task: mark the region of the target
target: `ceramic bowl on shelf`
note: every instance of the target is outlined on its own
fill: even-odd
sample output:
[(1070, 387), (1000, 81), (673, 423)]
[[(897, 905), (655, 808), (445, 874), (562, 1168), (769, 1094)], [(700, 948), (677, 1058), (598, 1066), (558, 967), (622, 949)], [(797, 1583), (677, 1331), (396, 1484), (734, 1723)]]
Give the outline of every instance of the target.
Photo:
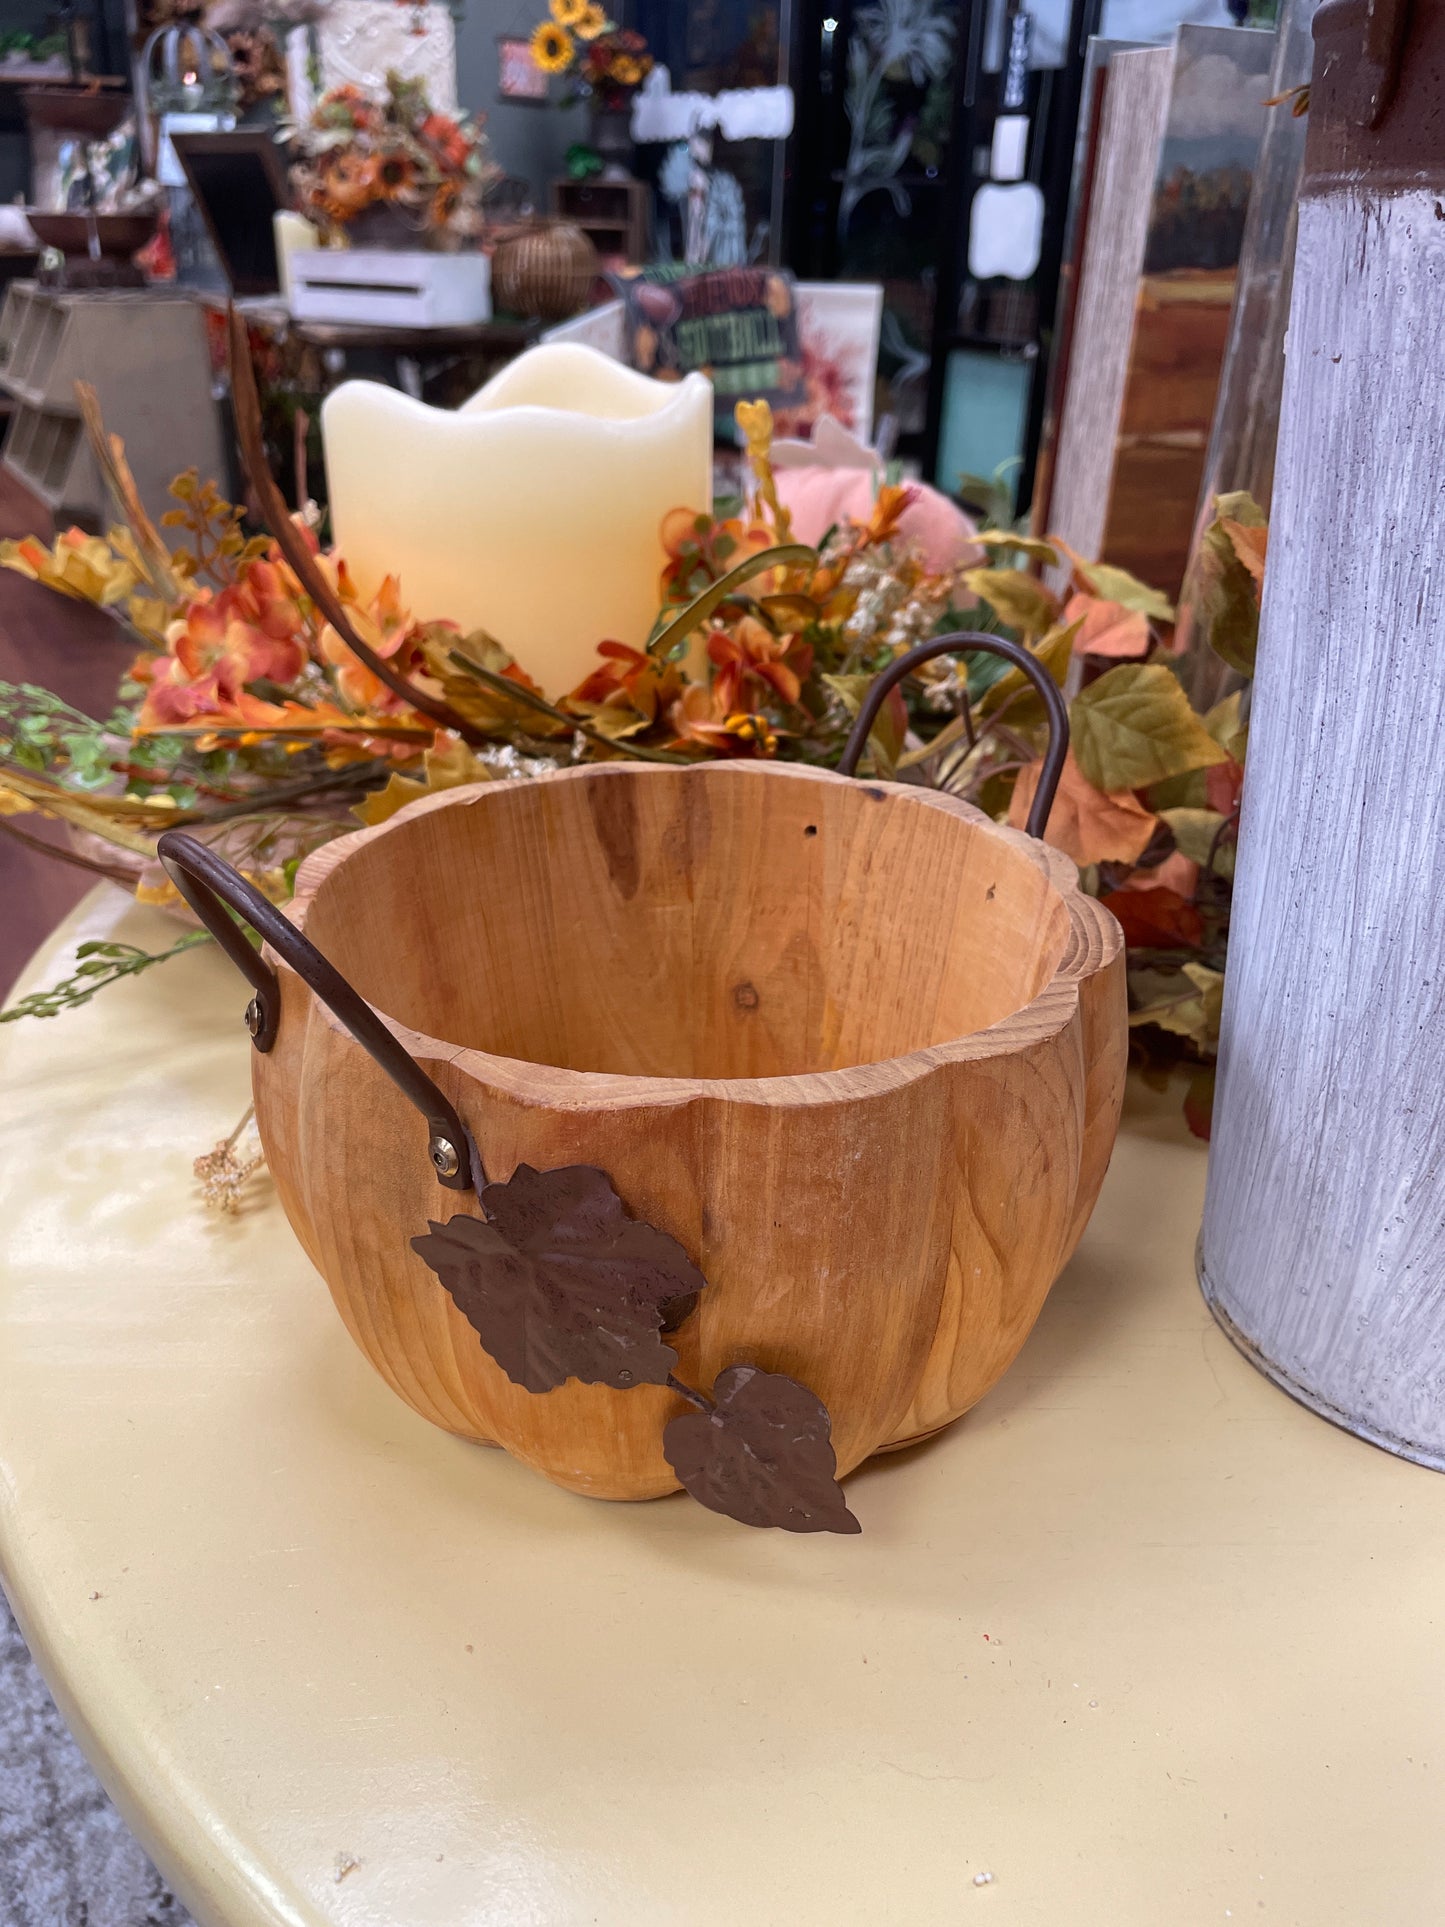
[[(158, 220), (158, 209), (135, 212), (100, 214), (93, 219), (102, 258), (128, 262), (154, 235)], [(30, 226), (42, 246), (56, 249), (68, 258), (87, 258), (90, 254), (91, 219), (85, 212), (50, 212), (29, 208), (27, 215)]]

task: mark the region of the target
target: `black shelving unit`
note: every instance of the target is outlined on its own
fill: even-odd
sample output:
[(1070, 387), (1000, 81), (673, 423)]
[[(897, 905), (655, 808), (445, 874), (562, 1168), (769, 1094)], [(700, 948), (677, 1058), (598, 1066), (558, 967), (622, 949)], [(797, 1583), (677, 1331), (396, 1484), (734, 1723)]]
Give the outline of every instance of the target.
[[(887, 185), (871, 189), (868, 221), (840, 218), (852, 135), (849, 117), (850, 45), (860, 26), (856, 0), (804, 0), (798, 9), (793, 64), (797, 78), (798, 120), (789, 158), (790, 206), (788, 261), (804, 278), (881, 279), (885, 287), (885, 330), (879, 410), (902, 415), (899, 452), (916, 460), (925, 476), (949, 487), (953, 478), (938, 475), (952, 358), (961, 350), (1024, 365), (1016, 498), (1028, 501), (1040, 437), (1087, 41), (1097, 31), (1102, 0), (1073, 0), (1064, 66), (1029, 70), (1024, 107), (1031, 121), (1024, 177), (1041, 188), (1045, 209), (1040, 263), (1029, 282), (972, 282), (967, 266), (969, 218), (975, 192), (988, 177), (988, 157), (1004, 79), (997, 47), (989, 47), (990, 0), (963, 0), (939, 9), (952, 26), (947, 76), (923, 86), (890, 83), (894, 139), (908, 123), (920, 129), (932, 166), (902, 168), (892, 179), (910, 204), (901, 214)], [(905, 377), (902, 409), (896, 391), (901, 365)]]
[[(1029, 282), (972, 282), (967, 270), (968, 222), (974, 194), (987, 178), (985, 161), (1001, 107), (1002, 69), (985, 70), (984, 4), (969, 8), (969, 31), (956, 80), (954, 146), (971, 164), (959, 172), (941, 246), (940, 291), (932, 349), (928, 430), (923, 452), (924, 473), (935, 476), (943, 437), (950, 353), (961, 348), (1021, 360), (1027, 364), (1026, 400), (1015, 493), (1018, 505), (1031, 499), (1043, 420), (1088, 41), (1098, 31), (1103, 0), (1073, 0), (1063, 66), (1030, 71), (1025, 106), (1031, 122), (1025, 178), (1040, 187), (1045, 207), (1039, 266)], [(982, 330), (959, 325), (963, 311), (997, 308), (1006, 315), (1011, 303), (1027, 311), (1014, 329), (1004, 320)]]

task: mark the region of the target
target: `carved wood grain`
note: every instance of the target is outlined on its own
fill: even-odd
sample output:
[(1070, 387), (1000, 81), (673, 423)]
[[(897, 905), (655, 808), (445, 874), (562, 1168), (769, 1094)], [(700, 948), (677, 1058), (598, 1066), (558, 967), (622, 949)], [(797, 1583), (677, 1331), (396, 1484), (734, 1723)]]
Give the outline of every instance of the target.
[[(580, 1162), (607, 1170), (629, 1211), (676, 1236), (710, 1281), (697, 1310), (675, 1335), (683, 1380), (706, 1387), (726, 1365), (748, 1361), (803, 1381), (829, 1406), (840, 1468), (959, 1415), (1008, 1367), (1091, 1208), (1117, 1126), (1125, 1035), (1121, 936), (1113, 919), (1082, 895), (1067, 859), (935, 792), (734, 763), (684, 770), (604, 766), (444, 794), (320, 851), (303, 867), (292, 915), (389, 1022), (461, 1111), (492, 1177)], [(660, 1431), (682, 1403), (662, 1387), (617, 1391), (571, 1382), (541, 1397), (509, 1383), (408, 1242), (428, 1221), (477, 1208), (431, 1176), (420, 1120), (355, 1043), (284, 969), (286, 1038), (255, 1064), (259, 1114), (286, 1208), (359, 1345), (400, 1395), (439, 1426), (499, 1443), (559, 1483), (594, 1495), (636, 1499), (675, 1489)]]

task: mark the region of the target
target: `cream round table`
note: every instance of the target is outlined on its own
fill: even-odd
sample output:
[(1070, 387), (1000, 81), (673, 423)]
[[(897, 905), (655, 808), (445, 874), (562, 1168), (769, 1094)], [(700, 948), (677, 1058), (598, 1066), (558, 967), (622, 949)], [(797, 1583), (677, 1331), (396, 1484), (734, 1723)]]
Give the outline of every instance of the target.
[[(391, 1395), (355, 1350), (273, 1201), (227, 1221), (200, 1210), (189, 1162), (231, 1127), (247, 1100), (243, 991), (219, 956), (197, 951), (56, 1020), (0, 1029), (0, 1570), (36, 1658), (100, 1775), (162, 1870), (206, 1927), (775, 1927), (952, 1927), (1186, 1927), (1219, 1921), (1434, 1927), (1445, 1917), (1445, 1480), (1336, 1432), (1260, 1379), (1213, 1326), (1192, 1280), (1204, 1161), (1164, 1100), (1135, 1097), (1095, 1222), (1012, 1373), (973, 1415), (937, 1442), (868, 1467), (848, 1483), (862, 1539), (755, 1533), (680, 1500), (622, 1507), (569, 1497), (507, 1459), (432, 1430)], [(25, 985), (55, 981), (86, 934), (157, 944), (173, 927), (108, 892), (90, 899), (31, 967)]]

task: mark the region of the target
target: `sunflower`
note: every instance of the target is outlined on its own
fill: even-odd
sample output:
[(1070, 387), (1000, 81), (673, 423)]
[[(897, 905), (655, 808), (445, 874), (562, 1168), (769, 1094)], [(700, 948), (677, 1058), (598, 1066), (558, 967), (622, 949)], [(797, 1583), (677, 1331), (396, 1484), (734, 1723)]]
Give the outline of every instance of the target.
[(377, 187), (382, 199), (404, 199), (415, 190), (418, 174), (417, 166), (407, 154), (393, 151), (377, 157), (375, 175)]
[(580, 10), (570, 24), (580, 40), (591, 42), (607, 30), (608, 18), (604, 10), (592, 0), (584, 0)]
[(545, 73), (561, 73), (570, 65), (574, 54), (574, 42), (562, 25), (544, 21), (536, 29), (531, 39), (530, 50), (534, 65)]
[(589, 0), (548, 0), (553, 21), (564, 28), (576, 27), (583, 14), (588, 10)]

